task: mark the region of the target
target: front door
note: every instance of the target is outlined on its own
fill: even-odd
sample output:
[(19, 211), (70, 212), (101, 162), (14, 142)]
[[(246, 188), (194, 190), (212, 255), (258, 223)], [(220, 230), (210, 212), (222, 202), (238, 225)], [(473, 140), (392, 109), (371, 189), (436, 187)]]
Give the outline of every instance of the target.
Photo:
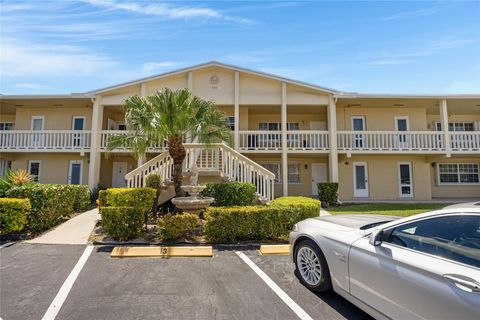
[[(396, 130), (399, 132), (404, 131), (408, 131), (409, 129), (408, 118), (406, 117), (396, 117), (395, 126), (396, 124)], [(398, 146), (396, 147), (403, 148), (407, 148), (408, 146), (408, 136), (405, 134), (399, 134), (397, 140)]]
[[(72, 130), (84, 131), (85, 121), (85, 117), (81, 116), (83, 117), (73, 117), (72, 124)], [(83, 141), (82, 134), (80, 133), (75, 133), (73, 136), (73, 146), (75, 147), (79, 147), (83, 146)]]
[[(43, 131), (44, 129), (44, 117), (42, 116), (34, 116), (32, 117), (31, 126), (31, 130), (34, 131)], [(43, 140), (43, 135), (41, 132), (35, 133), (35, 132), (31, 134), (31, 146), (34, 147), (43, 147), (43, 143), (44, 139)]]
[[(352, 127), (353, 131), (364, 131), (365, 129), (365, 117), (361, 116), (354, 116), (356, 117), (352, 117)], [(364, 146), (364, 135), (362, 134), (355, 134), (353, 138), (353, 147), (356, 148), (363, 148)]]
[(68, 184), (73, 184), (77, 185), (82, 184), (82, 173), (83, 161), (81, 160), (71, 160), (69, 163), (69, 169)]
[(113, 162), (112, 183), (112, 187), (126, 187), (125, 176), (127, 172), (127, 162)]
[(327, 182), (327, 165), (324, 163), (312, 163), (311, 166), (312, 174), (311, 172), (312, 178), (312, 195), (317, 196), (318, 196), (318, 190), (317, 183), (322, 182)]
[(403, 163), (399, 163), (399, 196), (402, 197), (413, 197), (413, 187), (412, 172), (411, 163), (409, 162), (405, 162)]
[(354, 179), (354, 197), (367, 197), (369, 196), (368, 185), (368, 176), (367, 163), (365, 162), (354, 162), (353, 166), (354, 172), (353, 171)]

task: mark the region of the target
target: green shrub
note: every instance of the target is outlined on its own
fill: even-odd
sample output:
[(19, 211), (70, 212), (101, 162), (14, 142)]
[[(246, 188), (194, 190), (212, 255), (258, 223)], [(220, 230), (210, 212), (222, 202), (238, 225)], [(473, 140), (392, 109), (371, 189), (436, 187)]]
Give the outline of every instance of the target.
[(163, 219), (159, 219), (158, 223), (159, 225), (159, 232), (163, 240), (173, 240), (183, 238), (194, 232), (196, 226), (199, 222), (199, 218), (196, 214), (184, 213), (182, 214), (167, 214)]
[(5, 198), (0, 198), (0, 234), (4, 234), (21, 231), (24, 229), (27, 224), (28, 215), (31, 209), (30, 201), (27, 199)]
[(142, 213), (150, 212), (154, 200), (156, 195), (156, 190), (151, 188), (109, 188), (104, 192), (100, 192), (101, 198), (100, 203), (102, 205), (118, 207), (134, 207)]
[(102, 223), (102, 227), (107, 235), (111, 236), (113, 239), (123, 241), (132, 239), (138, 237), (141, 233), (144, 220), (144, 214), (135, 207), (112, 207), (100, 207), (99, 211), (100, 211)]
[(104, 189), (106, 190), (99, 190), (98, 195), (98, 205), (101, 206), (107, 206), (107, 201), (106, 196), (107, 198), (107, 190), (109, 189)]
[(90, 190), (90, 202), (91, 204), (95, 204), (97, 199), (99, 198), (99, 193), (101, 190), (105, 190), (108, 188), (104, 185), (99, 183), (97, 186)]
[(63, 218), (67, 218), (74, 212), (75, 198), (75, 189), (70, 185), (52, 184), (30, 184), (18, 187), (14, 187), (8, 192), (8, 196), (15, 198), (29, 198), (32, 208), (28, 220), (28, 226), (33, 233), (39, 233), (59, 223)]
[(318, 190), (318, 194), (319, 198), (323, 205), (323, 206), (328, 208), (331, 205), (336, 205), (338, 201), (338, 183), (330, 182), (323, 182), (321, 183), (317, 183)]
[(223, 207), (211, 207), (206, 210), (205, 217), (204, 233), (209, 241), (216, 242), (231, 242), (247, 240), (285, 239), (295, 223), (310, 217), (315, 217), (319, 215), (320, 203), (318, 200), (302, 197), (284, 197), (272, 201), (269, 205), (263, 206)]
[(210, 183), (206, 185), (206, 189), (201, 192), (201, 195), (207, 197), (214, 197), (215, 199), (212, 205), (215, 206), (238, 206), (251, 205), (254, 199), (255, 195), (256, 189), (255, 185), (251, 183), (233, 182), (227, 182), (225, 183)]
[(75, 212), (79, 212), (84, 210), (87, 209), (90, 203), (90, 193), (89, 189), (87, 185), (69, 185), (70, 190), (71, 188), (74, 195), (74, 204), (73, 209)]
[(0, 198), (8, 197), (7, 196), (8, 192), (13, 186), (10, 181), (6, 180), (8, 179), (0, 178)]

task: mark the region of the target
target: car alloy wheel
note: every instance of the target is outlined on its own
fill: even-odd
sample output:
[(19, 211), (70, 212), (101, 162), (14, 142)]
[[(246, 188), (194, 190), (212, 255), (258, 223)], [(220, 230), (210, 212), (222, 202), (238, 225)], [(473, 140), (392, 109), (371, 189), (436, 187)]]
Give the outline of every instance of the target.
[(322, 279), (322, 269), (319, 257), (317, 255), (310, 247), (304, 246), (299, 249), (297, 253), (297, 268), (301, 276), (305, 282), (312, 286), (316, 286), (319, 285)]

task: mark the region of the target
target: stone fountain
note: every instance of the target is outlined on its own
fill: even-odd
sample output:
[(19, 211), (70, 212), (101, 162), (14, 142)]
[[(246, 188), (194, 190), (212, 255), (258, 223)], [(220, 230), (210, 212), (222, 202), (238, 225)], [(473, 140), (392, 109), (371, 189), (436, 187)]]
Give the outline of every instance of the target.
[(212, 197), (198, 197), (199, 193), (207, 187), (205, 186), (198, 185), (198, 168), (192, 168), (192, 175), (190, 178), (190, 185), (181, 186), (182, 190), (189, 194), (189, 196), (183, 197), (177, 197), (172, 199), (172, 203), (178, 208), (186, 212), (198, 214), (204, 209), (211, 205), (211, 204), (215, 199)]

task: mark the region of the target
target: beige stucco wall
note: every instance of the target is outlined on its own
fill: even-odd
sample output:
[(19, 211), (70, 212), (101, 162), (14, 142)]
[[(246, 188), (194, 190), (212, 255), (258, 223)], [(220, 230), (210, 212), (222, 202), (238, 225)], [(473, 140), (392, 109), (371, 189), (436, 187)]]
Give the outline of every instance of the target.
[[(369, 197), (361, 199), (384, 200), (395, 200), (404, 199), (427, 200), (431, 199), (430, 172), (429, 168), (430, 164), (427, 160), (425, 156), (391, 155), (352, 155), (351, 159), (343, 156), (339, 160), (339, 196), (341, 200), (354, 200), (353, 171), (353, 162), (367, 162), (368, 177)], [(413, 179), (414, 198), (399, 198), (398, 175), (398, 162), (411, 162)]]
[(74, 116), (85, 116), (85, 130), (91, 130), (91, 124), (92, 108), (71, 108), (65, 107), (63, 108), (17, 108), (15, 120), (15, 130), (30, 130), (31, 126), (32, 116), (44, 116), (44, 130), (72, 130), (72, 121)]
[(0, 112), (0, 122), (10, 122), (15, 123), (15, 114), (1, 114)]
[(429, 168), (431, 179), (432, 193), (432, 197), (441, 198), (452, 198), (475, 197), (480, 199), (480, 184), (474, 185), (439, 185), (437, 179), (437, 169), (435, 164), (440, 163), (476, 163), (480, 165), (480, 155), (476, 157), (472, 156), (462, 157), (458, 156), (450, 158), (442, 157), (444, 156), (433, 157), (429, 157), (428, 160), (430, 165)]
[(83, 161), (82, 170), (82, 184), (88, 184), (89, 157), (88, 154), (83, 156), (78, 154), (64, 153), (18, 153), (10, 156), (12, 163), (12, 170), (21, 169), (28, 169), (28, 162), (31, 160), (41, 160), (40, 171), (40, 176), (39, 181), (42, 183), (57, 183), (64, 184), (68, 183), (69, 161), (72, 160), (79, 160)]
[(365, 130), (370, 130), (395, 131), (395, 117), (408, 116), (409, 128), (412, 131), (423, 131), (427, 130), (427, 117), (425, 108), (396, 108), (392, 107), (388, 108), (366, 108), (352, 107), (348, 108), (340, 107), (337, 110), (337, 130), (352, 130), (352, 116), (365, 116), (366, 127)]

